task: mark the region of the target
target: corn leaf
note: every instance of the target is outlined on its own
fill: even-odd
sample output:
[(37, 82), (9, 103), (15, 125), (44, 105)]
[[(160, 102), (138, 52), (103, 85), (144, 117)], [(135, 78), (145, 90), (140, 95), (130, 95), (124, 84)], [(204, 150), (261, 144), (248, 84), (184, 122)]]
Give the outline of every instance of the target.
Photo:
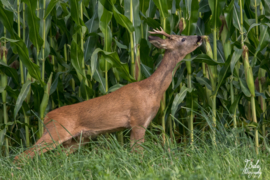
[(269, 19), (270, 21), (270, 0), (262, 0), (262, 2), (264, 6), (265, 13), (265, 17)]
[(179, 104), (181, 104), (181, 103), (184, 99), (186, 96), (187, 92), (191, 92), (192, 90), (192, 88), (186, 88), (185, 84), (181, 89), (180, 91), (175, 97), (172, 104), (171, 110), (171, 114), (174, 116), (178, 108)]
[(183, 31), (182, 33), (186, 35), (193, 35), (196, 31), (196, 25), (199, 15), (198, 8), (199, 10), (199, 2), (195, 0), (185, 0), (185, 6), (187, 15), (185, 16), (186, 22), (186, 26), (187, 26)]
[[(142, 21), (144, 21), (142, 27), (143, 25), (143, 30), (142, 37), (143, 37), (147, 38), (149, 31), (148, 33), (149, 29), (149, 26), (153, 28), (159, 28), (160, 26), (161, 25), (153, 26), (148, 24), (151, 23), (155, 23), (156, 25), (156, 19), (155, 21), (153, 18), (154, 18), (156, 11), (156, 7), (153, 1), (154, 0), (150, 0), (148, 4), (146, 5), (148, 9), (147, 9), (145, 13), (144, 10), (141, 9), (141, 13), (139, 14), (143, 15), (140, 17), (142, 17)], [(145, 3), (147, 3), (147, 1), (142, 1)], [(154, 21), (149, 20), (149, 19), (153, 19)], [(143, 19), (146, 18), (146, 21)], [(141, 2), (140, 5), (142, 4)], [(158, 24), (160, 24), (159, 22)]]
[(133, 26), (131, 21), (125, 16), (123, 15), (113, 6), (113, 10), (114, 18), (116, 19), (117, 23), (118, 23), (122, 26), (127, 29), (129, 33), (133, 32), (135, 30)]
[(85, 79), (83, 79), (80, 84), (81, 94), (83, 99), (87, 99), (87, 97), (91, 97), (93, 94), (93, 90), (91, 89), (87, 86), (86, 86), (84, 82), (85, 82)]
[(55, 6), (60, 0), (51, 0), (47, 7), (45, 12), (44, 19), (46, 19), (51, 12)]
[(84, 75), (82, 67), (82, 62), (81, 64), (83, 57), (83, 53), (80, 47), (73, 41), (72, 40), (71, 47), (71, 54), (70, 52), (71, 57), (71, 61), (72, 65), (75, 69), (78, 75), (79, 75), (79, 74), (85, 78)]
[(42, 100), (40, 106), (40, 114), (41, 118), (44, 118), (45, 112), (46, 109), (49, 101), (49, 96), (51, 87), (52, 77), (52, 73), (51, 73), (47, 83), (44, 87), (44, 92)]
[(165, 0), (153, 0), (153, 1), (158, 9), (159, 9), (160, 15), (162, 18), (167, 18), (169, 16), (168, 9), (167, 1)]
[(43, 43), (43, 40), (39, 34), (39, 32), (40, 24), (39, 26), (40, 20), (36, 15), (37, 1), (35, 0), (21, 0), (27, 5), (26, 12), (26, 18), (29, 28), (29, 34), (32, 34), (29, 37), (31, 42), (32, 42), (35, 47), (41, 47)]
[(246, 95), (244, 96), (251, 97), (251, 94), (249, 89), (244, 79), (240, 78), (239, 79), (240, 85), (242, 92)]
[(44, 91), (44, 89), (41, 85), (36, 82), (35, 82), (31, 84), (31, 89), (33, 90), (33, 94), (35, 94), (34, 103), (33, 102), (34, 106), (34, 109), (37, 113), (39, 110), (39, 109), (43, 95)]
[(145, 65), (141, 62), (141, 69), (143, 74), (146, 78), (150, 77), (152, 73), (152, 69), (149, 67)]
[(138, 0), (124, 0), (124, 5), (125, 15), (129, 20), (130, 18), (130, 14), (132, 17), (133, 21), (132, 23), (135, 28), (141, 25), (141, 21), (139, 13), (140, 11), (139, 6), (140, 8), (140, 4)]
[(18, 85), (19, 83), (19, 77), (16, 70), (15, 69), (10, 67), (7, 65), (6, 65), (4, 61), (0, 60), (0, 70), (5, 74), (8, 76), (13, 78), (13, 82)]
[[(139, 1), (137, 0), (125, 0), (124, 3), (124, 15), (129, 18), (135, 30), (132, 34), (133, 38), (133, 47), (136, 47), (137, 43), (138, 45), (141, 38), (140, 35), (141, 34), (140, 29), (141, 21), (139, 13), (140, 12), (139, 7)], [(136, 49), (135, 51), (135, 56), (136, 54)]]
[(100, 2), (98, 5), (99, 27), (104, 36), (104, 50), (107, 51), (111, 51), (112, 35), (112, 34), (111, 30), (109, 26), (109, 22), (110, 22), (112, 17), (112, 13), (106, 10)]
[(264, 25), (260, 25), (260, 40), (258, 46), (257, 46), (255, 54), (256, 54), (267, 46), (270, 42), (268, 27), (269, 26)]
[(234, 52), (231, 59), (230, 68), (232, 74), (233, 74), (235, 65), (238, 61), (242, 54), (243, 50), (244, 49), (239, 49), (235, 47), (234, 48)]
[(219, 60), (219, 59), (216, 61), (209, 57), (208, 55), (204, 54), (200, 54), (192, 58), (188, 59), (183, 59), (182, 61), (190, 62), (192, 61), (196, 63), (205, 63), (209, 65), (214, 65), (223, 64), (225, 63)]
[(20, 59), (25, 66), (29, 72), (30, 75), (34, 78), (41, 82), (43, 85), (43, 83), (40, 77), (40, 71), (38, 66), (32, 62), (29, 58), (28, 50), (25, 44), (22, 40), (18, 39), (18, 41), (14, 42), (14, 39), (2, 38), (0, 39), (4, 39), (10, 42), (13, 46), (14, 47), (16, 47), (17, 51), (18, 54)]
[(212, 18), (210, 20), (210, 25), (214, 25), (215, 20), (217, 24), (217, 27), (220, 27), (221, 26), (221, 22), (219, 21), (219, 17), (221, 14), (226, 2), (225, 0), (214, 0), (212, 1), (208, 1), (210, 9), (211, 9), (212, 13)]
[[(240, 8), (237, 2), (235, 0), (233, 8), (233, 24), (235, 28), (237, 28), (238, 31), (241, 31), (241, 23), (240, 12)], [(243, 26), (243, 31), (245, 34), (246, 30)]]
[[(95, 36), (88, 36), (84, 44), (84, 50), (85, 48), (84, 55), (84, 59), (87, 63), (89, 61), (94, 50), (96, 45), (97, 37)], [(94, 14), (91, 19), (86, 22), (85, 24), (88, 30), (88, 33), (93, 33), (98, 31), (99, 25), (98, 20), (99, 22), (98, 16), (98, 12), (96, 11), (95, 10)], [(95, 6), (97, 9), (97, 4)]]
[(122, 49), (127, 49), (127, 46), (126, 45), (122, 44), (115, 39), (113, 37), (113, 39), (117, 46), (118, 47)]
[(211, 11), (210, 6), (209, 8), (208, 0), (201, 0), (199, 3), (199, 7), (198, 11), (202, 13), (208, 12)]
[(4, 138), (6, 134), (6, 130), (8, 129), (5, 128), (1, 130), (0, 131), (0, 145), (1, 147), (4, 143)]
[(97, 69), (94, 73), (93, 78), (97, 81), (99, 82), (99, 89), (102, 94), (105, 94), (106, 92), (106, 84), (105, 79), (101, 74), (101, 72)]
[(70, 10), (71, 16), (74, 22), (78, 25), (82, 25), (80, 20), (80, 16), (79, 1), (77, 0), (69, 0), (70, 6)]
[(16, 118), (17, 114), (21, 107), (23, 102), (26, 98), (29, 92), (30, 88), (30, 87), (32, 83), (31, 81), (27, 81), (22, 87), (22, 88), (19, 95), (18, 94), (18, 98), (17, 98), (14, 110), (14, 118)]
[(231, 114), (235, 114), (236, 110), (238, 107), (239, 102), (242, 96), (242, 93), (238, 95), (237, 96), (234, 101), (232, 105), (230, 106), (229, 110)]
[(92, 53), (91, 60), (91, 76), (93, 76), (96, 70), (97, 66), (98, 56), (99, 51), (100, 53), (100, 49), (99, 48), (95, 49), (96, 50)]
[[(6, 29), (10, 34), (11, 38), (15, 40), (19, 39), (18, 35), (14, 32), (13, 25), (13, 14), (12, 12), (7, 10), (3, 8), (3, 5), (1, 1), (0, 2), (0, 20)], [(17, 50), (15, 45), (14, 47), (12, 43), (12, 48), (14, 53), (17, 53)]]
[(13, 14), (12, 12), (7, 10), (3, 8), (3, 5), (1, 1), (0, 2), (0, 19), (2, 23), (9, 32), (11, 36), (11, 38), (15, 39), (16, 38), (13, 28)]
[(140, 11), (144, 14), (145, 14), (149, 7), (149, 4), (150, 0), (140, 0), (139, 3), (140, 7)]
[(109, 88), (108, 92), (113, 92), (117, 90), (122, 87), (124, 86), (121, 84), (115, 84), (115, 85)]
[(142, 18), (148, 26), (149, 26), (154, 29), (160, 28), (160, 26), (161, 26), (159, 22), (151, 18), (142, 16)]
[(50, 93), (51, 96), (55, 91), (57, 88), (59, 77), (61, 74), (68, 73), (66, 72), (57, 72), (55, 76), (54, 80), (51, 86)]
[(196, 77), (196, 79), (201, 85), (205, 85), (209, 90), (212, 90), (211, 84), (210, 80), (204, 77)]
[(98, 48), (93, 52), (91, 59), (93, 62), (91, 66), (95, 66), (93, 67), (91, 67), (92, 74), (94, 74), (97, 60), (97, 54), (101, 52), (102, 53), (106, 56), (108, 57), (106, 58), (105, 58), (108, 62), (112, 64), (112, 67), (115, 67), (119, 72), (120, 77), (127, 80), (131, 82), (133, 82), (135, 81), (133, 77), (130, 75), (129, 71), (128, 64), (122, 63), (119, 58), (117, 53), (115, 52), (107, 52)]

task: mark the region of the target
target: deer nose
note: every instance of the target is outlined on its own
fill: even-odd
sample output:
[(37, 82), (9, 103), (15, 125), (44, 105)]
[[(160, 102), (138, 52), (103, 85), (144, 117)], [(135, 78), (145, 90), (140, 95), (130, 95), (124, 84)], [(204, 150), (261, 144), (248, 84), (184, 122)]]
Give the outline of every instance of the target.
[(202, 37), (201, 39), (201, 36), (197, 36), (197, 40), (196, 43), (201, 41)]

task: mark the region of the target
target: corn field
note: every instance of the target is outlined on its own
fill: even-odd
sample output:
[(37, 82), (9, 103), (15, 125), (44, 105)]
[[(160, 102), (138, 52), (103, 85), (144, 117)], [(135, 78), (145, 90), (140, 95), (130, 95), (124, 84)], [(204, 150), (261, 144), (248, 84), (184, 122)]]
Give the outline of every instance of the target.
[[(72, 104), (90, 99), (110, 93), (127, 84), (148, 78), (159, 65), (163, 57), (164, 51), (156, 48), (148, 42), (149, 31), (161, 27), (169, 34), (206, 36), (203, 45), (190, 54), (175, 68), (172, 83), (164, 95), (157, 115), (150, 125), (149, 130), (154, 133), (161, 135), (164, 143), (174, 137), (179, 143), (192, 144), (196, 143), (195, 136), (203, 136), (208, 131), (213, 134), (212, 143), (217, 144), (216, 131), (221, 125), (237, 134), (237, 129), (244, 128), (246, 132), (255, 143), (255, 149), (257, 154), (263, 151), (264, 143), (269, 141), (267, 137), (269, 132), (270, 100), (270, 1), (264, 0), (114, 0), (0, 0), (0, 149), (2, 154), (8, 156), (13, 153), (12, 147), (30, 147), (43, 133), (43, 120), (48, 112), (59, 107)], [(120, 145), (130, 140), (119, 131), (116, 135)], [(209, 122), (202, 121), (202, 116), (210, 118)]]

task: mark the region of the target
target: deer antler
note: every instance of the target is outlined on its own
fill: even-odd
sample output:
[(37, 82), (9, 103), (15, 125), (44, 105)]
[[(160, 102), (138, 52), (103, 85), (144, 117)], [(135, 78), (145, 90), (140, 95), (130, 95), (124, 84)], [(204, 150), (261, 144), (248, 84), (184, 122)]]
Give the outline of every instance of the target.
[(148, 32), (151, 34), (159, 34), (163, 35), (167, 37), (170, 37), (170, 35), (165, 32), (162, 28), (162, 27), (159, 28), (162, 30), (155, 29), (157, 30), (153, 29), (154, 32), (150, 31)]

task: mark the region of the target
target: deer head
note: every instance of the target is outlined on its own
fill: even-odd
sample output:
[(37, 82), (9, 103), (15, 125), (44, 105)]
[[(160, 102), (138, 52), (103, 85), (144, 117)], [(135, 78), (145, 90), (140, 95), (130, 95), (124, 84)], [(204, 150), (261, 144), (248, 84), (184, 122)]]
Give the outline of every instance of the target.
[(180, 53), (184, 56), (192, 52), (193, 51), (202, 44), (202, 38), (203, 37), (194, 35), (195, 36), (187, 36), (171, 35), (167, 34), (161, 27), (161, 30), (154, 30), (153, 32), (149, 31), (150, 34), (158, 34), (163, 35), (167, 37), (167, 39), (162, 39), (156, 36), (149, 36), (148, 39), (150, 43), (151, 43), (158, 48), (163, 49), (165, 49), (171, 51), (180, 51)]

